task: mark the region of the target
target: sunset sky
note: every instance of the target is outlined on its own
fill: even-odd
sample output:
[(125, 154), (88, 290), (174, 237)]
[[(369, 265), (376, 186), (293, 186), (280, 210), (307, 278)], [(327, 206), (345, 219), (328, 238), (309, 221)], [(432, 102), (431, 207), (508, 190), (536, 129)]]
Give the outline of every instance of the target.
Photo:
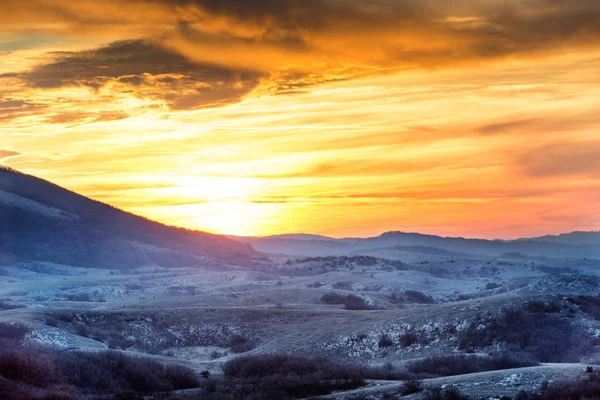
[(51, 181), (81, 194), (165, 223), (217, 233), (256, 235), (302, 232), (341, 236), (368, 236), (396, 230), (471, 237), (510, 238), (600, 228), (600, 0), (103, 0), (0, 0), (0, 163)]

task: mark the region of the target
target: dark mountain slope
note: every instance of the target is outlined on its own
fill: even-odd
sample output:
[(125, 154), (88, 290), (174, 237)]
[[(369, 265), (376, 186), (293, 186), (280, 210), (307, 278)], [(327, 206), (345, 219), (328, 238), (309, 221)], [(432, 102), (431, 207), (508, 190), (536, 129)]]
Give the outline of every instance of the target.
[(249, 246), (217, 235), (166, 226), (120, 210), (77, 194), (46, 181), (8, 169), (0, 168), (0, 256), (4, 262), (49, 261), (68, 265), (117, 269), (153, 265), (169, 267), (192, 265), (222, 261), (246, 265), (261, 256)]

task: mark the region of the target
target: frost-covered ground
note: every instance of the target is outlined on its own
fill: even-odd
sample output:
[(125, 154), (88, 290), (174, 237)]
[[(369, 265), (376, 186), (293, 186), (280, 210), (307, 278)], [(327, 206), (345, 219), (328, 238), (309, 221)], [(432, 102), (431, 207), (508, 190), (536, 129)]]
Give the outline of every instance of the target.
[[(356, 257), (329, 257), (304, 260), (277, 258), (255, 269), (235, 268), (226, 271), (196, 266), (178, 269), (167, 269), (150, 266), (128, 271), (87, 269), (43, 262), (0, 266), (0, 300), (9, 305), (3, 310), (0, 306), (0, 322), (20, 322), (30, 327), (26, 343), (60, 348), (99, 351), (109, 348), (153, 357), (162, 361), (186, 365), (220, 374), (222, 363), (241, 354), (288, 353), (329, 357), (350, 362), (379, 366), (389, 363), (400, 369), (409, 361), (433, 355), (459, 354), (458, 337), (470, 324), (474, 316), (498, 313), (505, 307), (522, 305), (532, 301), (552, 302), (555, 298), (564, 302), (567, 296), (600, 294), (599, 264), (590, 260), (524, 259), (415, 255), (403, 258), (388, 251)], [(577, 375), (582, 365), (544, 367), (525, 371), (478, 374), (469, 377), (432, 379), (431, 384), (449, 385), (460, 384), (464, 391), (480, 394), (512, 393), (526, 381), (532, 387), (565, 371)], [(345, 310), (343, 304), (329, 304), (321, 299), (332, 292), (340, 296), (354, 295), (372, 310)], [(380, 383), (359, 393), (375, 398), (398, 383)], [(591, 337), (599, 337), (600, 325), (593, 319), (581, 320)], [(481, 351), (503, 351), (499, 343)]]

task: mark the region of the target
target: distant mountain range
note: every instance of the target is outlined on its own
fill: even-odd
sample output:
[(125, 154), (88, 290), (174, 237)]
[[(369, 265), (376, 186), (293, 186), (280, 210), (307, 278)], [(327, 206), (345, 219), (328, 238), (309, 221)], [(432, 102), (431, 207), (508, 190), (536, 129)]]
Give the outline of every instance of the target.
[(600, 231), (585, 232), (579, 231), (575, 232), (557, 235), (549, 235), (528, 239), (520, 239), (523, 240), (541, 241), (545, 242), (562, 243), (577, 245), (595, 245), (600, 246)]
[(350, 238), (338, 239), (321, 236), (300, 234), (282, 235), (263, 237), (235, 237), (236, 240), (252, 245), (256, 250), (267, 253), (295, 256), (325, 256), (354, 254), (364, 252), (370, 252), (380, 249), (393, 249), (410, 252), (434, 254), (448, 254), (455, 253), (491, 256), (501, 256), (509, 254), (511, 256), (542, 256), (560, 258), (600, 258), (600, 232), (575, 232), (568, 234), (511, 240), (496, 240), (470, 239), (454, 237), (443, 237), (416, 233), (394, 232), (388, 232), (376, 237), (364, 238)]
[(575, 232), (561, 235), (519, 239), (511, 241), (455, 238), (404, 232), (388, 232), (376, 237), (336, 239), (324, 236), (307, 234), (288, 234), (265, 237), (228, 237), (167, 226), (120, 210), (69, 191), (44, 180), (9, 169), (0, 167), (0, 266), (31, 262), (46, 262), (90, 268), (125, 269), (148, 266), (175, 267), (190, 266), (218, 268), (225, 268), (229, 265), (248, 266), (265, 259), (264, 253), (294, 256), (324, 256), (357, 254), (390, 249), (399, 251), (442, 256), (461, 255), (528, 257), (539, 256), (562, 258), (600, 258), (600, 232)]
[(217, 235), (167, 226), (117, 209), (74, 193), (44, 180), (4, 168), (0, 168), (0, 266), (28, 262), (41, 261), (74, 266), (95, 268), (124, 269), (147, 266), (175, 267), (186, 266), (213, 266), (234, 263), (238, 265), (248, 265), (261, 256), (249, 245)]

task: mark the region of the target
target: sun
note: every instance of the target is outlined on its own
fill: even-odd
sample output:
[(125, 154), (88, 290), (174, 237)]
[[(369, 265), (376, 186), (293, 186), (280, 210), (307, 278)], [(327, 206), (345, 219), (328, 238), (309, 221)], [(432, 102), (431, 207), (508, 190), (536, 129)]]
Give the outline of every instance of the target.
[(273, 224), (280, 223), (281, 211), (279, 205), (266, 203), (260, 200), (262, 191), (266, 190), (261, 180), (254, 178), (227, 178), (199, 176), (181, 178), (168, 187), (156, 189), (149, 195), (162, 199), (160, 206), (145, 207), (142, 212), (152, 219), (156, 219), (171, 225), (179, 226), (213, 233), (243, 236), (256, 236), (272, 232)]

